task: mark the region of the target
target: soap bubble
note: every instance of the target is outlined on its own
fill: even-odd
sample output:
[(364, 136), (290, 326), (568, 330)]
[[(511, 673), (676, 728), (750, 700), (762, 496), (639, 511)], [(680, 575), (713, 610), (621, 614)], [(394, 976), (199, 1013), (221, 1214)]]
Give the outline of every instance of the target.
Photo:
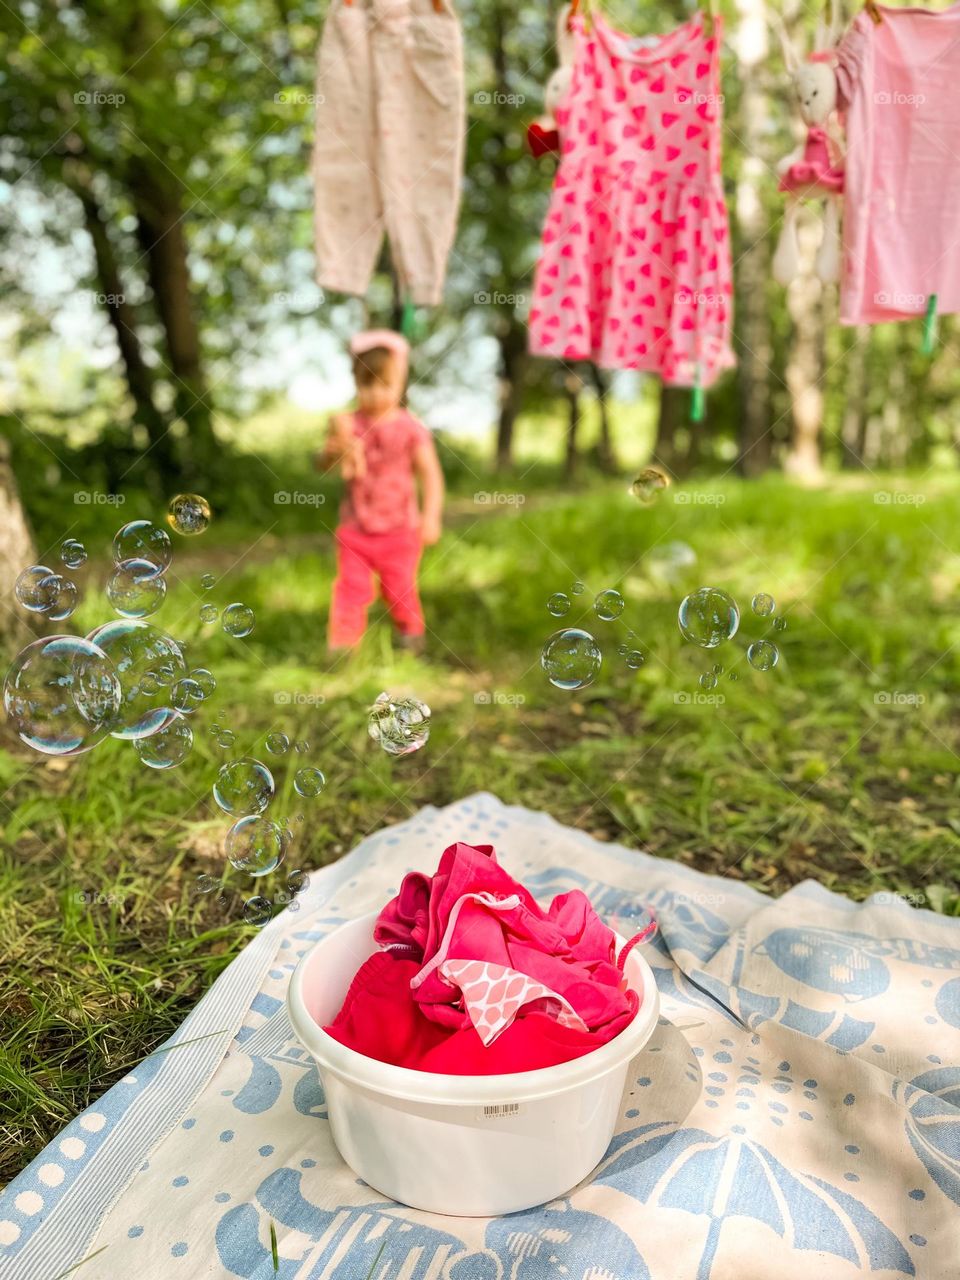
[(255, 617), (253, 609), (242, 603), (237, 602), (229, 605), (224, 609), (222, 617), (222, 627), (225, 633), (235, 638), (243, 638), (251, 633), (255, 625)]
[(142, 618), (153, 614), (161, 606), (166, 594), (166, 580), (158, 571), (156, 565), (144, 559), (130, 559), (119, 563), (107, 583), (106, 594), (116, 612), (127, 618)]
[(653, 548), (646, 557), (645, 564), (648, 574), (657, 581), (669, 585), (680, 580), (695, 567), (697, 560), (695, 552), (685, 542), (673, 541)]
[(601, 650), (595, 639), (587, 632), (578, 628), (566, 628), (552, 634), (544, 644), (541, 654), (541, 666), (551, 684), (558, 688), (569, 690), (582, 688), (592, 683), (601, 666)]
[(722, 675), (724, 669), (722, 663), (715, 663), (712, 668), (712, 673), (718, 676)]
[(585, 585), (582, 581), (578, 580), (572, 584), (571, 591), (573, 595), (579, 595), (583, 593), (585, 589)]
[(420, 749), (429, 739), (431, 714), (429, 706), (412, 695), (393, 698), (386, 692), (380, 694), (368, 713), (368, 735), (388, 754), (398, 756), (410, 754)]
[(273, 907), (272, 901), (268, 898), (259, 895), (246, 900), (243, 909), (243, 918), (244, 922), (257, 928), (262, 928), (270, 921)]
[(547, 609), (554, 617), (561, 617), (567, 614), (572, 606), (569, 597), (564, 593), (557, 592), (550, 596), (547, 601)]
[(254, 876), (262, 876), (274, 870), (280, 863), (283, 852), (283, 843), (280, 829), (276, 823), (258, 814), (248, 814), (235, 822), (225, 837), (225, 851), (229, 862), (235, 869), (246, 872)]
[(202, 698), (206, 699), (210, 697), (216, 689), (216, 680), (212, 672), (205, 668), (199, 667), (190, 671), (190, 678), (197, 683), (200, 688)]
[(299, 795), (306, 798), (313, 798), (322, 791), (325, 785), (325, 777), (320, 769), (313, 767), (306, 767), (297, 771), (294, 778), (294, 788)]
[(760, 640), (752, 643), (747, 650), (747, 659), (756, 670), (767, 671), (776, 666), (779, 658), (779, 650), (775, 644), (766, 640)]
[(193, 732), (190, 726), (180, 715), (177, 715), (156, 732), (147, 737), (138, 738), (134, 742), (134, 746), (142, 763), (154, 769), (165, 770), (179, 765), (191, 751), (193, 744)]
[(300, 739), (295, 742), (294, 748), (297, 753), (302, 755), (307, 753), (310, 749), (308, 740)]
[(728, 676), (728, 679), (733, 682), (739, 681), (739, 673), (735, 671), (731, 671)]
[(172, 687), (170, 699), (172, 706), (181, 713), (190, 714), (194, 712), (203, 701), (203, 694), (200, 684), (190, 676), (186, 676), (177, 681)]
[(45, 613), (55, 605), (58, 597), (60, 578), (45, 565), (34, 565), (23, 570), (16, 579), (15, 590), (16, 599), (25, 608), (34, 613)]
[(57, 593), (53, 604), (46, 612), (46, 616), (52, 621), (61, 621), (72, 615), (79, 602), (79, 593), (77, 587), (71, 580), (57, 575), (53, 575), (57, 586)]
[(773, 624), (774, 630), (781, 632), (785, 630), (787, 626), (786, 618), (781, 616), (774, 619)]
[(205, 603), (200, 606), (199, 615), (202, 622), (206, 624), (211, 624), (217, 622), (220, 616), (220, 612), (218, 606), (212, 603)]
[(197, 535), (205, 531), (209, 524), (211, 516), (210, 506), (205, 498), (196, 494), (179, 494), (171, 500), (167, 515), (167, 523), (176, 532), (185, 536)]
[(286, 881), (287, 888), (289, 892), (295, 895), (304, 891), (309, 885), (309, 876), (301, 869), (291, 869), (287, 876)]
[(751, 604), (754, 613), (759, 616), (763, 617), (771, 615), (775, 608), (775, 601), (773, 597), (767, 593), (763, 592), (758, 592), (753, 596)]
[(644, 662), (643, 654), (638, 650), (632, 650), (627, 653), (625, 660), (627, 667), (635, 670), (640, 668)]
[[(122, 700), (115, 722), (110, 729), (112, 736), (123, 739), (137, 739), (155, 733), (177, 715), (171, 707), (165, 687), (186, 674), (186, 662), (181, 646), (171, 637), (165, 635), (149, 623), (130, 619), (115, 619), (96, 628), (86, 638), (101, 647), (112, 661), (120, 681)], [(144, 688), (143, 677), (150, 672), (157, 682), (152, 691), (150, 683)]]
[(214, 574), (209, 572), (203, 574), (200, 579), (201, 587), (205, 590), (211, 590), (216, 584), (216, 578)]
[(668, 476), (658, 469), (650, 467), (641, 471), (634, 480), (631, 486), (631, 492), (641, 503), (648, 505), (655, 501), (658, 496), (670, 483)]
[(274, 778), (268, 768), (259, 761), (244, 757), (223, 766), (220, 770), (213, 788), (213, 796), (219, 807), (229, 814), (260, 814), (266, 809), (275, 792)]
[(684, 598), (679, 608), (678, 619), (679, 628), (685, 638), (703, 648), (713, 648), (732, 637), (738, 629), (740, 618), (739, 608), (733, 598), (724, 591), (708, 587), (704, 587)]
[(218, 743), (221, 748), (227, 749), (233, 746), (236, 741), (236, 736), (234, 732), (228, 729), (223, 729), (218, 736)]
[(266, 749), (272, 754), (279, 755), (284, 754), (288, 751), (290, 744), (288, 736), (285, 733), (277, 731), (266, 736), (265, 743)]
[(147, 520), (141, 519), (128, 522), (118, 531), (113, 540), (113, 554), (115, 563), (119, 565), (130, 560), (146, 561), (153, 566), (154, 575), (162, 574), (170, 563), (172, 556), (172, 546), (169, 536), (166, 531)]
[(68, 538), (60, 545), (60, 560), (67, 568), (74, 569), (78, 568), (87, 561), (87, 552), (82, 543), (72, 538)]
[(629, 645), (625, 643), (622, 643), (617, 646), (617, 651), (619, 655), (625, 657), (630, 651)]
[(218, 878), (208, 874), (202, 873), (197, 876), (194, 885), (194, 891), (198, 894), (208, 894), (219, 888), (221, 882)]
[(712, 671), (702, 673), (699, 678), (699, 685), (702, 690), (711, 690), (715, 688), (718, 682), (716, 674)]
[(594, 603), (594, 609), (598, 618), (603, 621), (612, 621), (619, 617), (624, 608), (624, 601), (622, 595), (614, 589), (607, 589), (600, 592), (596, 597)]
[(33, 641), (18, 654), (7, 673), (3, 688), (4, 707), (22, 741), (40, 752), (50, 755), (72, 755), (88, 751), (106, 736), (120, 703), (121, 688), (117, 673), (108, 655), (95, 642), (75, 636), (56, 635)]

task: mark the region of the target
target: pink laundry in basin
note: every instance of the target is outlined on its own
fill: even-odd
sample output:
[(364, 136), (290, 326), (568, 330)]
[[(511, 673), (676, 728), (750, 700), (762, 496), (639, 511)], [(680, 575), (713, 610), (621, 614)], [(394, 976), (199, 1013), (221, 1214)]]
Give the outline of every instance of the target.
[(465, 1074), (527, 1070), (573, 1059), (612, 1039), (633, 1019), (639, 1006), (637, 994), (628, 988), (616, 961), (616, 939), (579, 889), (557, 896), (545, 912), (526, 889), (498, 865), (493, 847), (458, 843), (445, 850), (435, 876), (409, 872), (395, 897), (383, 908), (373, 935), (383, 950), (370, 957), (358, 971), (336, 1020), (325, 1029), (341, 1042), (379, 1060), (420, 1069)]

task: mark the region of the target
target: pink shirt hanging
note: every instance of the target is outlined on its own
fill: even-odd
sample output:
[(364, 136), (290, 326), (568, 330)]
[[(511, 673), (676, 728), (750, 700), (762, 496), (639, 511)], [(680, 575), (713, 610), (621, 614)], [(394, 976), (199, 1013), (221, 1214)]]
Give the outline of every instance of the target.
[(604, 367), (659, 372), (667, 383), (706, 386), (735, 361), (730, 345), (732, 281), (728, 223), (721, 178), (720, 20), (708, 34), (701, 13), (664, 37), (634, 38), (611, 27), (597, 14), (588, 33), (581, 17), (573, 17), (575, 52), (570, 92), (557, 117), (562, 139), (561, 159), (547, 216), (529, 320), (531, 352), (566, 359), (590, 359)]
[(939, 314), (960, 312), (960, 253), (957, 246), (960, 203), (960, 4), (944, 11), (878, 6), (882, 21), (876, 25), (865, 11), (859, 14), (839, 47), (838, 83), (840, 104), (846, 116), (847, 149), (843, 236), (844, 260), (840, 304), (840, 320), (848, 325), (911, 318), (925, 314), (931, 295), (936, 294)]

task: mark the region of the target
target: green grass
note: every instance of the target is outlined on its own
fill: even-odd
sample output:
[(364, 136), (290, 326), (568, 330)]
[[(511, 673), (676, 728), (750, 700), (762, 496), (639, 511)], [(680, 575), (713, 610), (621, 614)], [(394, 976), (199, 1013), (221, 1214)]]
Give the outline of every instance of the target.
[[(192, 892), (198, 872), (222, 872), (221, 839), (228, 825), (209, 797), (223, 753), (207, 731), (214, 718), (237, 733), (236, 753), (262, 755), (264, 734), (276, 727), (310, 742), (309, 760), (324, 769), (329, 784), (318, 800), (293, 802), (291, 759), (279, 761), (276, 815), (305, 814), (297, 850), (284, 868), (327, 864), (380, 826), (482, 787), (610, 839), (778, 893), (808, 876), (857, 899), (883, 889), (939, 910), (960, 914), (957, 693), (960, 679), (958, 480), (839, 481), (813, 492), (774, 478), (747, 485), (732, 480), (672, 488), (650, 509), (632, 503), (623, 481), (563, 497), (540, 488), (521, 506), (476, 505), (470, 495), (495, 483), (463, 485), (444, 539), (426, 558), (422, 582), (430, 632), (428, 657), (419, 662), (394, 650), (388, 628), (379, 621), (356, 657), (333, 663), (324, 654), (324, 628), (334, 564), (328, 533), (283, 510), (270, 533), (240, 532), (242, 509), (223, 527), (178, 549), (168, 599), (154, 621), (185, 639), (192, 660), (215, 670), (219, 690), (198, 716), (193, 756), (166, 777), (142, 768), (129, 745), (111, 740), (67, 763), (32, 755), (4, 727), (0, 741), (0, 936), (3, 940), (1, 1090), (8, 1101), (0, 1179), (13, 1175), (76, 1112), (163, 1040), (251, 934), (239, 916), (250, 883), (235, 874), (226, 880), (224, 903)], [(605, 649), (601, 677), (582, 693), (564, 694), (547, 684), (537, 664), (542, 641), (560, 624), (545, 612), (546, 597), (579, 579), (587, 585), (565, 622), (587, 617), (596, 591), (618, 586), (628, 602), (618, 623), (590, 622)], [(432, 739), (421, 753), (398, 761), (381, 754), (365, 733), (365, 708), (382, 688), (417, 692), (433, 706)], [(732, 591), (745, 611), (739, 635), (709, 654), (684, 645), (676, 627), (676, 606), (685, 591), (706, 583)], [(207, 567), (224, 576), (212, 596), (253, 604), (259, 621), (249, 640), (234, 641), (198, 622), (199, 576)], [(672, 583), (654, 573), (657, 548), (670, 541), (686, 542), (698, 556), (696, 568)], [(783, 654), (776, 670), (762, 675), (745, 662), (746, 644), (764, 634), (775, 636)], [(789, 626), (780, 636), (749, 612), (749, 599), (758, 589), (771, 592)], [(92, 564), (79, 630), (105, 617), (99, 562)], [(699, 675), (719, 659), (726, 669), (715, 691), (723, 702), (692, 702)], [(616, 654), (631, 628), (647, 660), (636, 673)], [(922, 502), (876, 502), (875, 495), (896, 488)]]

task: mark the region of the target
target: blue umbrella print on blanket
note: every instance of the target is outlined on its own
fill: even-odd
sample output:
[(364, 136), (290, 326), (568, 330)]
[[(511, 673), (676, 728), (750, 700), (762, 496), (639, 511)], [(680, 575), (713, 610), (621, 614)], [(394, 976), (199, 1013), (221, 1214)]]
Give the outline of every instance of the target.
[(739, 1135), (736, 1131), (717, 1137), (695, 1127), (668, 1133), (658, 1124), (620, 1135), (613, 1155), (601, 1166), (595, 1181), (607, 1183), (643, 1202), (705, 1216), (710, 1220), (695, 1280), (709, 1280), (725, 1224), (739, 1215), (765, 1224), (794, 1249), (832, 1253), (863, 1268), (898, 1271), (907, 1276), (915, 1275), (914, 1263), (895, 1235), (853, 1196), (812, 1175), (791, 1172), (764, 1147)]

